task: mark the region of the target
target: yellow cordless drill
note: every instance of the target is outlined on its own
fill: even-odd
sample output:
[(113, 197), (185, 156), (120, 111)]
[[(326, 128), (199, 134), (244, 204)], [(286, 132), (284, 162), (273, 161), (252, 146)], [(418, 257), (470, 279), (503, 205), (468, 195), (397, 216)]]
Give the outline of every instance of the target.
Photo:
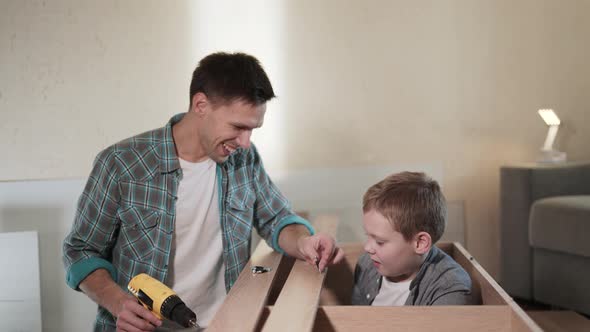
[(128, 289), (139, 301), (145, 308), (152, 311), (160, 319), (166, 318), (175, 322), (184, 327), (198, 327), (196, 315), (191, 309), (190, 310), (174, 291), (159, 281), (144, 273), (134, 277), (128, 284)]

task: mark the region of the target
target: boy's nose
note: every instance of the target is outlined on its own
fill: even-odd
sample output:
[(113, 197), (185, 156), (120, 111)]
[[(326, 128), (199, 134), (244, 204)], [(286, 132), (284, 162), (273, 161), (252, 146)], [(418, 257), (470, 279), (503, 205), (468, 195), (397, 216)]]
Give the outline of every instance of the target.
[(370, 254), (374, 253), (372, 251), (372, 247), (370, 245), (369, 241), (366, 241), (363, 249), (368, 253)]

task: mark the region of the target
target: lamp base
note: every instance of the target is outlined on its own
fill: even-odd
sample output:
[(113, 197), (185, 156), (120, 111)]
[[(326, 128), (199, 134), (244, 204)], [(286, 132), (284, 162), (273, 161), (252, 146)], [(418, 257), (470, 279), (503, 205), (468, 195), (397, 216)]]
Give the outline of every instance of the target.
[(555, 150), (549, 150), (541, 149), (540, 152), (537, 162), (540, 163), (563, 163), (567, 161), (566, 153), (564, 152), (559, 151)]

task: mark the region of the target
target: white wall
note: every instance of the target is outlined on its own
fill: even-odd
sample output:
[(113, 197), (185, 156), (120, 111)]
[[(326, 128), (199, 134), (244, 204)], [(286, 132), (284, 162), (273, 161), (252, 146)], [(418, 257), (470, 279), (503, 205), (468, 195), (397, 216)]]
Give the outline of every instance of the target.
[(33, 332), (42, 332), (40, 279), (38, 233), (34, 231), (18, 232), (4, 232), (0, 231), (0, 262), (2, 269), (0, 276), (0, 330), (6, 332), (18, 332), (22, 331)]
[(225, 1), (31, 1), (7, 0), (0, 2), (0, 154), (2, 158), (1, 180), (77, 177), (87, 176), (94, 155), (102, 148), (124, 137), (165, 124), (169, 116), (187, 108), (190, 73), (199, 58), (213, 50), (242, 50), (257, 55), (266, 67), (279, 98), (270, 103), (266, 124), (255, 137), (270, 172), (408, 164), (441, 165), (447, 199), (464, 202), (468, 249), (493, 276), (498, 273), (498, 173), (501, 164), (534, 160), (547, 130), (535, 112), (538, 108), (554, 107), (564, 124), (558, 135), (558, 145), (573, 160), (590, 159), (586, 144), (590, 139), (590, 122), (583, 119), (590, 105), (587, 93), (590, 89), (590, 44), (586, 43), (590, 28), (590, 2), (582, 0), (562, 1), (543, 0), (365, 1), (270, 1), (229, 2)]
[[(82, 190), (85, 182), (81, 179), (76, 180), (26, 181), (0, 182), (0, 233), (22, 232), (35, 230), (38, 234), (39, 242), (38, 260), (27, 264), (37, 264), (37, 275), (40, 279), (40, 283), (30, 285), (29, 289), (40, 291), (41, 299), (40, 307), (41, 311), (42, 332), (60, 332), (91, 331), (96, 313), (96, 305), (88, 298), (84, 294), (73, 291), (65, 284), (65, 272), (62, 261), (62, 243), (71, 226), (75, 211), (75, 203)], [(36, 312), (30, 314), (17, 316), (23, 329), (16, 329), (14, 324), (8, 329), (0, 329), (4, 331), (28, 331), (28, 327), (35, 321)], [(22, 255), (28, 252), (21, 253), (18, 247), (14, 247), (14, 255)], [(26, 264), (23, 264), (22, 274), (25, 270)], [(22, 286), (18, 284), (12, 285), (16, 288)]]

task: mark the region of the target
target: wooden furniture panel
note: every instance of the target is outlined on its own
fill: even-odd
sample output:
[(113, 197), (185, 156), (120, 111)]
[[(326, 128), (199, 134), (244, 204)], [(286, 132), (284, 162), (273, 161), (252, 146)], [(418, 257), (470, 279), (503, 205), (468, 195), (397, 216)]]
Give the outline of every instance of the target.
[(313, 332), (331, 332), (336, 331), (340, 332), (377, 331), (412, 331), (418, 332), (447, 331), (451, 332), (462, 331), (510, 331), (510, 309), (505, 306), (434, 306), (411, 307), (407, 306), (395, 307), (347, 306), (325, 306), (319, 308), (316, 323), (313, 328)]
[[(277, 300), (274, 307), (261, 331), (276, 331), (289, 332), (310, 331), (314, 324), (317, 308), (322, 287), (327, 271), (320, 272), (317, 267), (300, 260), (296, 260)], [(332, 216), (319, 216), (314, 221), (314, 227), (317, 232), (322, 232), (335, 236), (338, 223), (338, 219)], [(290, 317), (297, 317), (297, 320), (291, 320)], [(289, 324), (284, 323), (289, 320)]]
[[(228, 294), (225, 300), (208, 327), (206, 331), (254, 331), (262, 311), (266, 303), (267, 298), (276, 275), (277, 276), (279, 264), (283, 256), (273, 250), (263, 241), (261, 241), (252, 256), (248, 265), (240, 274), (236, 282)], [(270, 272), (259, 274), (253, 274), (250, 269), (253, 265), (258, 265), (272, 268)]]
[[(354, 268), (358, 259), (364, 252), (362, 243), (352, 243), (339, 245), (345, 251), (345, 259), (339, 264), (331, 267), (322, 274), (313, 266), (272, 252), (265, 244), (261, 243), (252, 258), (251, 264), (272, 266), (274, 271), (254, 276), (249, 269), (243, 271), (207, 331), (324, 331), (331, 332), (368, 330), (373, 331), (409, 330), (417, 331), (542, 331), (463, 247), (458, 243), (441, 243), (437, 245), (456, 260), (471, 275), (474, 295), (480, 299), (481, 305), (463, 306), (414, 306), (392, 307), (350, 306), (350, 296), (352, 291)], [(327, 218), (318, 227), (335, 233), (334, 219)]]

